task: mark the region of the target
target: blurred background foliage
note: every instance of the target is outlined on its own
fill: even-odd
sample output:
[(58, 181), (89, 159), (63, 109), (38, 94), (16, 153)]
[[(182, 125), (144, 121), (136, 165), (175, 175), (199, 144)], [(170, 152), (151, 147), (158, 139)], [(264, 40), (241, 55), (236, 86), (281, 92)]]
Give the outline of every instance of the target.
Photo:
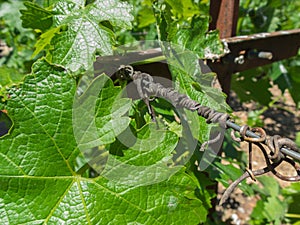
[[(238, 95), (242, 102), (246, 102), (253, 101), (257, 102), (261, 105), (266, 106), (273, 105), (271, 94), (266, 87), (270, 85), (270, 81), (274, 86), (276, 83), (282, 92), (289, 91), (298, 109), (300, 106), (300, 81), (299, 77), (300, 71), (300, 50), (298, 56), (271, 64), (263, 67), (259, 67), (254, 69), (237, 74), (233, 78), (232, 88)], [(245, 35), (266, 32), (270, 32), (296, 29), (300, 28), (300, 2), (296, 0), (288, 0), (284, 1), (280, 0), (241, 0), (237, 30), (237, 35)], [(253, 95), (247, 94), (246, 86), (253, 84), (255, 78), (256, 92), (259, 93), (269, 92), (266, 94), (261, 94), (253, 98)], [(244, 77), (245, 80), (239, 78)]]

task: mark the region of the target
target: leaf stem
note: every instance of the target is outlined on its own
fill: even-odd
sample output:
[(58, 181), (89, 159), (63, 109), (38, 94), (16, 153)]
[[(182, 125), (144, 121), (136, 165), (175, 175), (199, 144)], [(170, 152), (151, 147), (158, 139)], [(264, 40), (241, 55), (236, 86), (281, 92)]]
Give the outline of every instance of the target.
[(285, 217), (292, 218), (299, 218), (300, 220), (300, 214), (295, 214), (287, 213), (286, 212)]

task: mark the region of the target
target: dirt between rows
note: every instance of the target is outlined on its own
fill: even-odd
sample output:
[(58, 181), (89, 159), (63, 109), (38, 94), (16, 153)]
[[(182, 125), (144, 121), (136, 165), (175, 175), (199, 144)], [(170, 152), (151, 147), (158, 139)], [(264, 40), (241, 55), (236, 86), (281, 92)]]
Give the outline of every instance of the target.
[[(267, 109), (261, 116), (264, 124), (263, 127), (267, 134), (268, 135), (278, 135), (295, 140), (296, 136), (296, 133), (300, 131), (300, 114), (296, 107), (296, 106), (288, 92), (282, 93), (276, 85), (272, 85), (271, 92), (274, 98), (279, 99), (272, 107)], [(247, 223), (251, 213), (256, 204), (257, 200), (259, 200), (259, 196), (246, 197), (238, 188), (230, 195), (229, 203), (225, 207), (218, 206), (217, 211), (222, 221), (228, 224), (242, 225)], [(247, 124), (248, 113), (261, 107), (254, 102), (246, 103), (240, 103), (235, 93), (231, 92), (229, 99), (229, 104), (233, 110), (235, 115), (239, 118), (238, 122), (240, 125)], [(261, 168), (265, 166), (265, 162), (261, 153), (254, 150), (253, 159), (253, 169)], [(291, 175), (295, 173), (290, 166), (282, 166), (280, 171), (287, 175), (287, 174)], [(248, 145), (245, 143), (241, 143), (240, 151), (248, 152)], [(219, 199), (224, 191), (224, 187), (219, 184), (218, 191), (218, 197)], [(280, 185), (283, 187), (290, 185), (290, 183), (277, 179)], [(248, 179), (248, 183), (255, 182)], [(266, 176), (274, 176), (271, 174), (267, 174)]]

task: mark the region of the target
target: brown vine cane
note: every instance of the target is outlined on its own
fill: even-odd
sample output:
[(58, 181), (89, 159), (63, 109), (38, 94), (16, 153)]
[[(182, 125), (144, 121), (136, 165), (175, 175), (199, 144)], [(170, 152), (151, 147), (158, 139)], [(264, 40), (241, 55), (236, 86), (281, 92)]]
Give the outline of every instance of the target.
[[(249, 177), (255, 181), (255, 177), (266, 173), (271, 172), (280, 179), (291, 182), (300, 181), (300, 167), (294, 160), (300, 160), (300, 151), (295, 143), (291, 140), (287, 138), (283, 138), (277, 135), (273, 136), (267, 136), (265, 132), (262, 128), (254, 128), (250, 129), (247, 125), (240, 126), (231, 121), (229, 114), (217, 112), (207, 106), (203, 106), (197, 102), (191, 99), (186, 95), (182, 94), (171, 88), (166, 88), (159, 83), (155, 83), (149, 74), (134, 70), (130, 65), (120, 67), (119, 73), (118, 77), (121, 79), (128, 78), (132, 79), (136, 86), (140, 97), (146, 103), (152, 118), (155, 119), (155, 115), (150, 103), (153, 96), (163, 98), (169, 101), (177, 108), (185, 108), (192, 111), (197, 111), (198, 115), (205, 118), (207, 123), (218, 123), (223, 128), (227, 129), (232, 128), (231, 136), (233, 140), (240, 142), (244, 141), (249, 143), (249, 163), (248, 167), (242, 176), (231, 183), (222, 196), (219, 203), (221, 205), (227, 200), (237, 185), (245, 179)], [(252, 170), (252, 145), (256, 145), (261, 151), (265, 159), (266, 167), (256, 170)], [(293, 176), (286, 176), (276, 171), (276, 169), (282, 162), (286, 162), (292, 166), (295, 170), (297, 175)], [(221, 138), (221, 135), (217, 135), (215, 139), (202, 144), (202, 147), (210, 143), (217, 141)], [(235, 132), (239, 132), (239, 137), (235, 137)]]

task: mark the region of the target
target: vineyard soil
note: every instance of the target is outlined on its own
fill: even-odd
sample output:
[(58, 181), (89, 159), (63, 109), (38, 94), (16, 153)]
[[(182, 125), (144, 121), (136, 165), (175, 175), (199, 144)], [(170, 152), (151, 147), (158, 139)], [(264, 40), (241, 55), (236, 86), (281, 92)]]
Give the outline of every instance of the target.
[[(293, 140), (296, 140), (296, 133), (300, 131), (300, 114), (295, 105), (289, 93), (288, 92), (282, 93), (276, 85), (272, 85), (271, 92), (274, 99), (279, 97), (280, 100), (273, 105), (273, 107), (267, 109), (261, 116), (261, 118), (264, 124), (263, 127), (268, 135), (273, 135), (277, 134), (283, 137), (287, 137)], [(218, 207), (218, 212), (223, 221), (225, 221), (229, 224), (246, 224), (253, 209), (260, 196), (248, 197), (243, 194), (241, 190), (237, 189), (232, 194), (228, 204), (225, 208), (221, 207)], [(239, 124), (247, 124), (248, 113), (259, 108), (255, 102), (247, 103), (240, 103), (235, 93), (231, 92), (229, 103), (234, 112), (234, 114), (240, 118)], [(259, 151), (254, 151), (254, 158), (253, 163), (254, 169), (263, 167), (265, 165), (263, 157)], [(292, 174), (293, 172), (289, 166), (283, 165), (281, 169), (286, 174)], [(248, 145), (243, 143), (242, 142), (240, 151), (248, 152)], [(283, 187), (290, 185), (290, 183), (277, 179), (280, 185)], [(224, 192), (224, 188), (220, 184), (218, 196), (220, 198), (222, 193)], [(271, 173), (264, 176), (273, 176)], [(254, 181), (248, 180), (249, 184)]]

